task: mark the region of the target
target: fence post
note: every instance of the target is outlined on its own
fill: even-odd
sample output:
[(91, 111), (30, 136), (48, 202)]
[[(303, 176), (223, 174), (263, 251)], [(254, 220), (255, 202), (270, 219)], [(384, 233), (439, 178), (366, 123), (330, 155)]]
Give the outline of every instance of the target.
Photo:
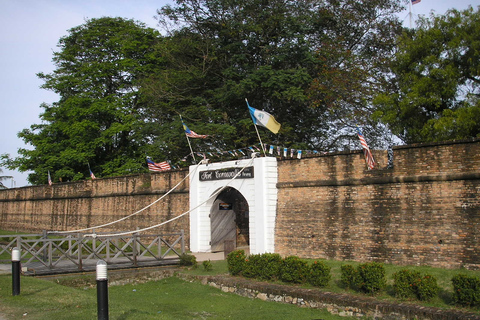
[(78, 252), (78, 266), (79, 270), (83, 270), (82, 257), (82, 250), (83, 239), (84, 239), (81, 234), (77, 234)]
[(134, 266), (136, 267), (138, 266), (137, 261), (137, 233), (133, 233), (132, 236), (132, 242), (133, 240), (132, 247), (132, 251), (134, 262)]
[(19, 248), (16, 247), (12, 249), (12, 296), (16, 296), (20, 294), (20, 281), (21, 259), (21, 252)]
[(183, 255), (185, 252), (185, 244), (184, 231), (185, 230), (181, 229), (181, 251)]
[[(49, 268), (52, 268), (53, 266), (53, 241), (48, 241), (48, 262)], [(47, 241), (47, 239), (44, 240)]]
[(43, 246), (44, 248), (42, 254), (43, 261), (47, 262), (48, 252), (44, 245), (46, 244), (46, 240), (48, 237), (47, 232), (46, 230), (42, 230), (42, 239), (44, 240), (43, 242)]

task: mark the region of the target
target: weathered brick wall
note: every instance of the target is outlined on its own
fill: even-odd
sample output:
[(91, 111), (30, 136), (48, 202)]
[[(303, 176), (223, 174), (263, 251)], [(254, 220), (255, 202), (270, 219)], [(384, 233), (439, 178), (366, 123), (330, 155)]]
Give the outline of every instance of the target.
[[(278, 198), (275, 237), (275, 251), (283, 255), (297, 255), (302, 257), (365, 261), (379, 261), (407, 265), (423, 264), (444, 267), (480, 268), (479, 239), (480, 139), (477, 140), (396, 147), (394, 151), (393, 168), (387, 168), (387, 152), (375, 150), (374, 155), (379, 165), (376, 170), (367, 170), (362, 151), (345, 152), (298, 160), (281, 160), (278, 164)], [(187, 170), (164, 173), (136, 175), (46, 186), (27, 187), (0, 191), (0, 229), (28, 231), (55, 230), (69, 230), (103, 224), (126, 216), (148, 205), (166, 193), (187, 175)], [(122, 231), (145, 227), (162, 222), (189, 210), (188, 179), (164, 199), (135, 217), (98, 231)], [(188, 239), (189, 226), (188, 215), (157, 230), (161, 232), (184, 229)]]
[[(110, 178), (68, 183), (2, 190), (0, 194), (0, 229), (36, 232), (43, 230), (71, 230), (104, 224), (122, 218), (139, 210), (158, 199), (184, 179), (188, 172), (184, 170), (166, 173), (134, 175), (114, 178)], [(135, 216), (113, 225), (97, 230), (99, 232), (135, 230), (157, 224), (174, 217), (188, 210), (189, 206), (188, 187), (188, 177), (171, 193), (163, 199)], [(163, 232), (184, 230), (188, 232), (189, 226), (188, 215), (153, 231)]]
[(378, 169), (367, 170), (362, 152), (333, 154), (299, 161), (279, 161), (278, 203), (275, 250), (282, 255), (297, 255), (302, 257), (365, 261), (378, 261), (406, 265), (419, 265), (424, 264), (442, 267), (480, 267), (479, 227), (480, 151), (479, 140), (429, 145), (394, 147), (394, 167), (388, 170), (386, 153), (375, 152), (374, 156), (381, 162)]

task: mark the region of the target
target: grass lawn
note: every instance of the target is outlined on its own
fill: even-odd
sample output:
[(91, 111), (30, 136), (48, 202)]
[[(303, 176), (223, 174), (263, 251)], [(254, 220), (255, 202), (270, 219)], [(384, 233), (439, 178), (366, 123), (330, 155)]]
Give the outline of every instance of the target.
[[(324, 311), (304, 309), (295, 306), (249, 299), (226, 293), (214, 288), (196, 283), (185, 282), (176, 278), (142, 284), (109, 287), (111, 319), (222, 319), (226, 318), (259, 319), (291, 319), (295, 317), (302, 319), (348, 319), (331, 315)], [(17, 297), (11, 297), (11, 276), (0, 276), (0, 314), (6, 314), (11, 319), (16, 319), (25, 313), (28, 315), (22, 319), (65, 319), (67, 313), (69, 319), (96, 319), (96, 288), (85, 288), (76, 286), (74, 281), (59, 281), (58, 283), (30, 277), (22, 277), (22, 295)], [(460, 269), (444, 269), (425, 266), (401, 266), (385, 264), (387, 288), (375, 296), (379, 300), (403, 303), (414, 303), (420, 305), (448, 309), (456, 308), (452, 300), (453, 290), (451, 280), (457, 273), (480, 278), (480, 271)], [(403, 269), (415, 270), (423, 274), (429, 274), (435, 277), (440, 288), (439, 296), (427, 302), (398, 300), (394, 295), (393, 286), (393, 274)], [(332, 279), (325, 288), (315, 288), (318, 290), (337, 293), (348, 293), (354, 295), (363, 295), (352, 291), (346, 291), (341, 282), (341, 266), (347, 264), (357, 266), (359, 262), (320, 260), (331, 267)], [(213, 270), (207, 272), (199, 262), (197, 268), (184, 268), (181, 272), (197, 275), (228, 274), (227, 261), (212, 261)], [(464, 309), (464, 311), (480, 313), (479, 309)], [(77, 283), (81, 283), (80, 278), (85, 276), (78, 275)], [(313, 288), (306, 283), (303, 287)]]
[[(379, 300), (403, 303), (414, 303), (419, 305), (447, 309), (453, 309), (455, 308), (470, 312), (475, 312), (480, 313), (480, 309), (470, 308), (459, 308), (453, 304), (453, 288), (451, 280), (454, 275), (463, 274), (480, 278), (480, 271), (476, 270), (456, 269), (447, 269), (435, 268), (427, 266), (401, 266), (389, 264), (384, 264), (387, 281), (387, 288), (375, 296)], [(404, 269), (414, 270), (424, 274), (429, 274), (435, 277), (440, 288), (440, 291), (437, 297), (427, 302), (401, 300), (395, 297), (393, 289), (393, 274)], [(327, 292), (342, 293), (348, 292), (349, 294), (362, 296), (363, 294), (352, 291), (346, 291), (341, 282), (341, 265), (350, 264), (356, 267), (361, 263), (350, 261), (342, 261), (324, 260), (318, 259), (318, 261), (322, 261), (327, 265), (331, 267), (331, 274), (332, 278), (327, 286), (323, 288), (317, 288), (315, 289)], [(195, 275), (210, 274), (228, 274), (227, 261), (212, 261), (213, 270), (208, 272), (204, 270), (200, 262), (197, 268), (190, 268), (183, 272)], [(301, 287), (310, 288), (315, 288), (310, 285), (306, 284)], [(314, 260), (307, 260), (311, 262)]]
[[(109, 287), (109, 307), (110, 319), (140, 319), (144, 320), (155, 319), (315, 319), (333, 320), (350, 319), (343, 317), (331, 315), (326, 311), (314, 309), (302, 308), (296, 306), (241, 297), (234, 294), (225, 293), (218, 289), (195, 282), (190, 283), (174, 277), (148, 283)], [(64, 286), (54, 282), (32, 277), (22, 277), (21, 288), (21, 294), (17, 296), (11, 296), (11, 276), (0, 276), (0, 314), (5, 315), (7, 319), (62, 320), (66, 319), (73, 320), (97, 319), (96, 288), (76, 288)]]

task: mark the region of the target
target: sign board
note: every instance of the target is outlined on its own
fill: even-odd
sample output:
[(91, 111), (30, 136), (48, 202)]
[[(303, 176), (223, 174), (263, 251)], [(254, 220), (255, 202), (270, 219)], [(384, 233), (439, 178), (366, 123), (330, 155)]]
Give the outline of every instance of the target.
[[(201, 171), (199, 174), (199, 181), (213, 181), (218, 180), (233, 179), (241, 170), (241, 168), (227, 168), (223, 169), (213, 170)], [(245, 179), (254, 178), (254, 167), (246, 167), (237, 177), (237, 179)]]
[(219, 210), (232, 210), (233, 208), (233, 204), (231, 203), (219, 203)]

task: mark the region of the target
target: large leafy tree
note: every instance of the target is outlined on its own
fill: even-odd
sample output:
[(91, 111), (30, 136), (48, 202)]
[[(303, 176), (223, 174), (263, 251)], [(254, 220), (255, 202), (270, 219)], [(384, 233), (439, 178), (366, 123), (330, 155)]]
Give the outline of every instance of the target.
[(340, 1), (323, 1), (322, 9), (328, 12), (328, 18), (330, 22), (325, 28), (322, 42), (318, 44), (316, 53), (317, 61), (316, 68), (317, 74), (309, 92), (313, 105), (323, 111), (323, 121), (321, 146), (327, 150), (355, 147), (359, 147), (355, 126), (359, 125), (367, 132), (370, 146), (377, 147), (385, 147), (391, 143), (391, 136), (386, 127), (372, 118), (372, 114), (375, 110), (372, 101), (377, 94), (386, 90), (390, 83), (391, 74), (388, 63), (395, 52), (396, 40), (402, 31), (401, 24), (394, 13), (402, 9), (400, 1), (358, 1), (354, 0)]
[(395, 75), (391, 90), (380, 94), (375, 101), (380, 108), (377, 113), (378, 118), (390, 125), (393, 131), (407, 143), (461, 139), (478, 136), (480, 131), (480, 7), (475, 9), (471, 7), (465, 11), (450, 10), (444, 15), (433, 15), (420, 19), (416, 29), (405, 31), (398, 44), (398, 51), (394, 60), (392, 69)]
[[(159, 23), (169, 31), (170, 44), (161, 48), (170, 52), (169, 67), (159, 71), (149, 87), (155, 104), (152, 114), (157, 113), (167, 121), (173, 110), (192, 115), (192, 120), (198, 121), (200, 130), (218, 135), (222, 139), (215, 139), (209, 146), (241, 147), (257, 142), (244, 99), (248, 98), (251, 106), (272, 113), (283, 126), (277, 137), (265, 130), (260, 131), (265, 141), (297, 148), (308, 148), (331, 150), (341, 147), (343, 142), (338, 142), (338, 136), (343, 134), (339, 126), (354, 126), (354, 114), (363, 114), (355, 111), (367, 108), (369, 99), (363, 98), (367, 91), (369, 95), (384, 83), (386, 74), (380, 65), (392, 51), (392, 46), (399, 24), (393, 14), (400, 9), (397, 1), (382, 1), (376, 0), (362, 1), (352, 0), (332, 1), (189, 0), (179, 1), (173, 6), (166, 6), (158, 11)], [(342, 92), (340, 98), (336, 97), (340, 85), (339, 80), (348, 80), (349, 92)], [(375, 82), (376, 88), (368, 92), (366, 81)], [(332, 69), (341, 70), (335, 76), (325, 77)], [(329, 102), (335, 95), (337, 101), (333, 105)], [(352, 129), (349, 137), (354, 137), (356, 132)], [(333, 78), (335, 85), (329, 84)]]
[(42, 104), (44, 111), (40, 117), (43, 123), (32, 125), (29, 129), (25, 129), (18, 134), (33, 149), (20, 149), (18, 158), (7, 161), (9, 167), (32, 172), (27, 179), (34, 184), (47, 182), (47, 171), (51, 172), (53, 179), (66, 181), (83, 179), (88, 176), (88, 163), (97, 176), (109, 176), (144, 171), (145, 152), (142, 148), (148, 143), (148, 138), (142, 134), (142, 104), (139, 98), (138, 80), (149, 73), (152, 65), (160, 63), (152, 49), (160, 37), (158, 32), (140, 23), (125, 19), (104, 17), (89, 20), (84, 24), (70, 30), (68, 35), (60, 39), (58, 46), (60, 51), (54, 53), (53, 61), (57, 68), (50, 74), (39, 73), (38, 76), (45, 81), (43, 88), (53, 91), (59, 95), (59, 100), (51, 105)]

